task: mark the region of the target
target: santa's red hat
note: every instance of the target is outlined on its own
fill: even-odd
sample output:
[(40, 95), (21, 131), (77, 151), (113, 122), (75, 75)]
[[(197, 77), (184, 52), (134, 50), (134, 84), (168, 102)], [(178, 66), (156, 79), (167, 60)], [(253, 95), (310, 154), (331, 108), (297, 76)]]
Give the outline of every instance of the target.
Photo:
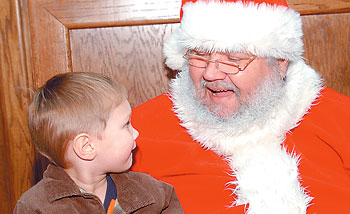
[(262, 57), (274, 57), (294, 61), (302, 59), (303, 50), (302, 31), (302, 24), (300, 14), (287, 6), (286, 0), (245, 0), (241, 1), (233, 0), (183, 0), (180, 13), (181, 23), (180, 27), (174, 31), (164, 45), (164, 52), (166, 59), (166, 64), (171, 68), (175, 70), (181, 70), (186, 63), (182, 56), (183, 56), (187, 49), (199, 49), (211, 52), (247, 52)]

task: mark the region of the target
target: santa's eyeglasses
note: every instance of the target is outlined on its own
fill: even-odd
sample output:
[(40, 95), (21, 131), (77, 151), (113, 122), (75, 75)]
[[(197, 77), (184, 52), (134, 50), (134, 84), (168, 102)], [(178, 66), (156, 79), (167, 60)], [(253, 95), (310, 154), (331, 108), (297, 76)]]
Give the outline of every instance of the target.
[(191, 66), (198, 68), (205, 68), (207, 67), (209, 63), (215, 63), (217, 69), (222, 72), (228, 74), (232, 74), (234, 75), (239, 73), (240, 72), (245, 70), (248, 66), (256, 57), (257, 56), (247, 57), (244, 58), (231, 56), (228, 54), (226, 55), (228, 59), (224, 60), (219, 60), (221, 59), (214, 60), (210, 60), (210, 54), (206, 52), (204, 52), (193, 50), (187, 50), (183, 57), (183, 58), (187, 60)]

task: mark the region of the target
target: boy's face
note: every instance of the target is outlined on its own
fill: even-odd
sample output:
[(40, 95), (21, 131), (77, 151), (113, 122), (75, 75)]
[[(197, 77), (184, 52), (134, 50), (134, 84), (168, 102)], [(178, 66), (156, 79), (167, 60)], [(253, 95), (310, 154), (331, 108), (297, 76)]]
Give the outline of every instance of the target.
[(98, 143), (97, 145), (98, 149), (96, 158), (99, 160), (100, 170), (103, 170), (105, 172), (121, 172), (126, 170), (130, 168), (133, 160), (132, 155), (132, 151), (136, 146), (135, 140), (139, 135), (138, 131), (133, 128), (130, 121), (131, 112), (131, 108), (129, 102), (125, 99), (122, 103), (113, 110), (112, 111), (106, 127), (102, 133), (100, 139), (97, 139)]

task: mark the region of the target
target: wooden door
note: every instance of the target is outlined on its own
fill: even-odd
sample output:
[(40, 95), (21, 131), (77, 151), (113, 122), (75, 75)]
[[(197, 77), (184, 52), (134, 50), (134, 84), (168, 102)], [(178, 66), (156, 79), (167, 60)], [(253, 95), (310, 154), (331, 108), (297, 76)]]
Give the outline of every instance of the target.
[[(1, 11), (0, 15), (1, 25), (1, 53), (0, 98), (1, 102), (0, 113), (0, 151), (1, 155), (0, 170), (0, 200), (2, 213), (10, 213), (21, 194), (41, 178), (41, 174), (46, 162), (34, 151), (26, 125), (26, 108), (31, 97), (31, 89), (37, 88), (49, 78), (57, 73), (84, 71), (103, 73), (123, 83), (128, 90), (130, 103), (134, 107), (158, 95), (167, 91), (170, 78), (175, 74), (166, 68), (162, 56), (163, 42), (178, 25), (181, 0), (1, 0)], [(289, 5), (303, 14), (305, 38), (305, 57), (311, 65), (322, 73), (330, 87), (340, 92), (350, 95), (350, 12), (350, 2), (346, 0), (289, 0)]]

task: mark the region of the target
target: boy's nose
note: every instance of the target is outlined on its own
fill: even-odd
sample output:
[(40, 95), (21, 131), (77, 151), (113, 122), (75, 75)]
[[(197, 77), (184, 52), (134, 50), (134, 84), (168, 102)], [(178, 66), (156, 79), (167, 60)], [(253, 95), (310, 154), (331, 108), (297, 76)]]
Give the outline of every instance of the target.
[(133, 136), (135, 141), (139, 135), (139, 132), (133, 127), (132, 126), (133, 132)]

